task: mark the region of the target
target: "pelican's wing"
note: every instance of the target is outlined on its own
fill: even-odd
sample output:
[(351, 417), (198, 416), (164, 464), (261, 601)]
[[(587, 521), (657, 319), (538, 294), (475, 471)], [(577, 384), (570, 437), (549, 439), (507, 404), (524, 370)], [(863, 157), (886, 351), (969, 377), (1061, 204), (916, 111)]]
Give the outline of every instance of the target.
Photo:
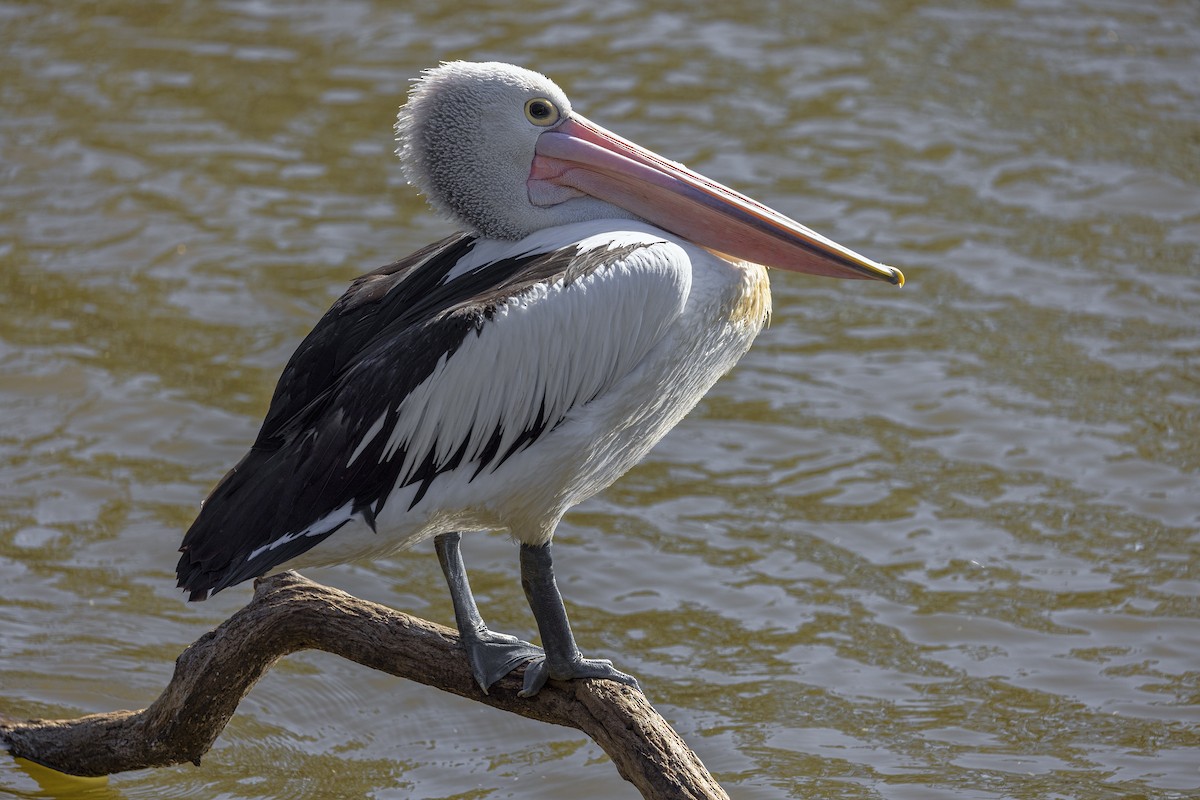
[(682, 310), (690, 289), (691, 267), (685, 250), (647, 233), (630, 231), (594, 236), (558, 249), (456, 236), (423, 253), (359, 279), (306, 338), (283, 373), (255, 446), (214, 489), (182, 542), (178, 581), (196, 600), (238, 581), (259, 575), (318, 544), (357, 514), (371, 526), (394, 488), (418, 485), (409, 508), (421, 501), (436, 476), (461, 468), (472, 477), (498, 466), (561, 422), (571, 410), (598, 397), (644, 359)]

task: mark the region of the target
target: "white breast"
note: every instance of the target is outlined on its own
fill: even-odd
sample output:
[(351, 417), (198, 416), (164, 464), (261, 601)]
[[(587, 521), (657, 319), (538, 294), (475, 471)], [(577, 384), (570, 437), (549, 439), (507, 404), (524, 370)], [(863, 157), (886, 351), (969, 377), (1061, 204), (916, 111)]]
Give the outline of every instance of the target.
[(649, 245), (578, 282), (546, 286), (506, 305), (476, 337), (471, 337), (435, 371), (421, 391), (411, 394), (395, 428), (375, 434), (406, 444), (405, 452), (418, 453), (437, 441), (458, 442), (469, 436), (468, 451), (478, 451), (495, 421), (509, 422), (503, 447), (537, 414), (563, 418), (537, 440), (493, 468), (452, 470), (439, 475), (410, 510), (418, 487), (399, 482), (376, 521), (376, 532), (356, 517), (337, 534), (336, 553), (323, 558), (324, 543), (292, 563), (303, 566), (378, 555), (451, 530), (504, 529), (523, 543), (544, 544), (567, 509), (607, 487), (636, 463), (691, 410), (708, 389), (746, 352), (769, 315), (770, 297), (765, 269), (756, 265), (735, 264), (684, 241), (671, 239), (655, 228), (624, 220), (580, 224), (592, 232), (581, 240), (599, 248), (640, 242)]

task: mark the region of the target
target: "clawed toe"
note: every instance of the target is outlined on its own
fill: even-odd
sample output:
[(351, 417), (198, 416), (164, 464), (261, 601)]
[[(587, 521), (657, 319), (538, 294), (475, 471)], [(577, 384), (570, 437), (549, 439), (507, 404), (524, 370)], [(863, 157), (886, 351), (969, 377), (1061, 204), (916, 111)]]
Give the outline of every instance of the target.
[(598, 678), (611, 680), (628, 685), (641, 692), (640, 686), (634, 677), (616, 669), (609, 659), (589, 659), (579, 658), (557, 668), (550, 667), (544, 656), (530, 662), (525, 669), (523, 686), (518, 694), (522, 697), (533, 697), (542, 689), (549, 679), (566, 680), (581, 678)]

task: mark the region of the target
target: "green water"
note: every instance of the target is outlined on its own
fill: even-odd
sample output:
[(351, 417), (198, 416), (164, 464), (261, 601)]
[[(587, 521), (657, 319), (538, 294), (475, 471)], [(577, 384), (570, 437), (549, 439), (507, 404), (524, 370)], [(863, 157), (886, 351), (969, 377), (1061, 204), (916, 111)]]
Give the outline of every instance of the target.
[[(1185, 798), (1200, 789), (1200, 87), (1200, 6), (1190, 2), (790, 3), (505, 3), (112, 2), (0, 2), (0, 714), (58, 717), (147, 705), (164, 687), (179, 651), (246, 601), (248, 588), (188, 606), (172, 586), (176, 547), (201, 498), (252, 439), (278, 373), (293, 347), (350, 279), (450, 232), (403, 183), (389, 129), (412, 76), (445, 58), (503, 59), (547, 72), (590, 118), (782, 210), (847, 245), (906, 270), (905, 289), (774, 275), (775, 317), (748, 357), (637, 470), (566, 518), (556, 541), (560, 579), (582, 647), (637, 675), (647, 693), (736, 798)], [(0, 793), (20, 797), (375, 798), (636, 797), (587, 740), (313, 653), (287, 658), (252, 692), (203, 764), (49, 786), (0, 759)], [(392, 560), (309, 572), (314, 579), (447, 624), (453, 618), (431, 546)], [(532, 636), (511, 543), (481, 534), (464, 546), (482, 604), (497, 629)]]

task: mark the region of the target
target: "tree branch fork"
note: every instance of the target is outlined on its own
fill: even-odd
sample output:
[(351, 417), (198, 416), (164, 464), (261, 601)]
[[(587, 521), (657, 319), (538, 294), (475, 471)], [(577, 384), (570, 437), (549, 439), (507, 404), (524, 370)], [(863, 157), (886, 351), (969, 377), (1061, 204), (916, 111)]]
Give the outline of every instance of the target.
[(95, 714), (71, 720), (12, 720), (0, 716), (0, 741), (12, 754), (71, 775), (92, 776), (191, 762), (197, 765), (229, 721), (241, 700), (278, 659), (303, 649), (330, 652), (370, 668), (408, 679), (531, 719), (579, 729), (607, 753), (622, 776), (649, 799), (729, 800), (727, 795), (688, 746), (638, 690), (607, 680), (552, 681), (534, 698), (517, 697), (522, 684), (519, 672), (505, 677), (485, 695), (475, 683), (455, 631), (311, 581), (294, 572), (284, 572), (256, 581), (253, 600), (215, 629), (203, 635), (177, 658), (173, 677), (160, 696), (146, 709)]

